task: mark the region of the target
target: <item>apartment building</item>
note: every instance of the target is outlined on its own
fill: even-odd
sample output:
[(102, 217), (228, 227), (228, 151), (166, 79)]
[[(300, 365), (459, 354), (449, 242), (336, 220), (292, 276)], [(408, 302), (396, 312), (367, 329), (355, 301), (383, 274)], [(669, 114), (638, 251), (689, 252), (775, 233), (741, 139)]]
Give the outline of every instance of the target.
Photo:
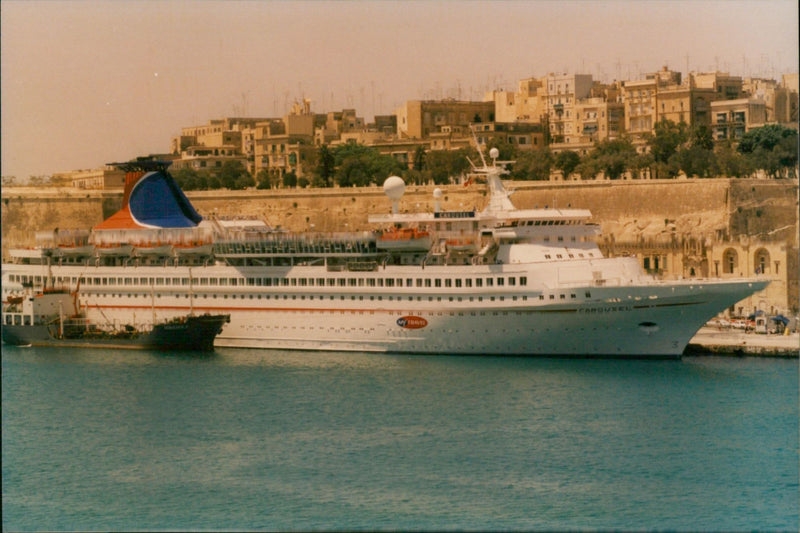
[(472, 102), (451, 100), (437, 101), (429, 101), (413, 100), (396, 110), (397, 122), (397, 134), (402, 138), (423, 139), (434, 133), (441, 132), (444, 127), (468, 127), (471, 122), (495, 122), (495, 107), (494, 102)]
[(542, 79), (545, 104), (545, 111), (551, 143), (563, 143), (580, 142), (580, 133), (576, 120), (576, 107), (578, 100), (589, 98), (593, 85), (591, 75), (561, 75), (549, 74)]
[(105, 166), (101, 168), (88, 170), (79, 170), (68, 173), (70, 182), (72, 187), (82, 189), (107, 189), (124, 188), (125, 180), (125, 172), (115, 167)]
[(754, 128), (761, 127), (767, 123), (767, 107), (765, 101), (758, 98), (742, 98), (734, 100), (722, 100), (711, 103), (711, 109), (712, 121), (711, 125), (713, 138), (718, 141), (725, 140), (738, 140), (748, 131)]

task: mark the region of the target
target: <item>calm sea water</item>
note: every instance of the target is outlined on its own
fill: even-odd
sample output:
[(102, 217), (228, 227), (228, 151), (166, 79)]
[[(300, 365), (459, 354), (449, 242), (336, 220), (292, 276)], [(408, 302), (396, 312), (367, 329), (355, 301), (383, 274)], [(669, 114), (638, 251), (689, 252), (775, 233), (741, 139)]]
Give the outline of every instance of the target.
[(559, 529), (798, 530), (798, 360), (718, 358), (689, 358), (679, 361), (554, 360), (550, 359), (406, 356), (219, 349), (214, 355), (199, 358), (143, 352), (61, 350), (2, 347), (2, 530), (207, 530), (412, 529), (547, 530)]

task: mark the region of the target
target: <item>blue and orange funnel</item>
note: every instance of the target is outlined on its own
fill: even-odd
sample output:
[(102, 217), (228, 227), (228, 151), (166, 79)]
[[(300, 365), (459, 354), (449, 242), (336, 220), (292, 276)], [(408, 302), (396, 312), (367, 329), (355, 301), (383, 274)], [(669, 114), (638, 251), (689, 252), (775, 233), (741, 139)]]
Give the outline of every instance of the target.
[(94, 230), (140, 229), (155, 228), (195, 228), (202, 219), (166, 169), (171, 163), (166, 161), (138, 160), (130, 162), (110, 164), (125, 171), (126, 175), (122, 209), (95, 227)]

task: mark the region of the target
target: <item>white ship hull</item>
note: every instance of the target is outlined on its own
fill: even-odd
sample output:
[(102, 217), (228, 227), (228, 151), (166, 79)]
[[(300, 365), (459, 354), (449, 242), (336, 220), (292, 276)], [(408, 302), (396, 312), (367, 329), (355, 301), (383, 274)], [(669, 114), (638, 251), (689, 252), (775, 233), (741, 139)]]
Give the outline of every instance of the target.
[[(696, 331), (711, 317), (768, 284), (760, 280), (728, 281), (697, 280), (674, 282), (625, 283), (607, 274), (602, 280), (549, 287), (536, 283), (536, 279), (554, 279), (554, 265), (515, 265), (418, 267), (390, 266), (371, 272), (330, 273), (323, 267), (174, 267), (53, 266), (4, 264), (4, 293), (22, 275), (52, 279), (72, 285), (82, 277), (80, 305), (91, 319), (128, 323), (189, 313), (229, 313), (231, 319), (214, 343), (218, 346), (293, 349), (442, 354), (656, 357), (679, 357)], [(619, 264), (603, 258), (585, 265), (589, 270)], [(269, 278), (271, 285), (256, 285)]]

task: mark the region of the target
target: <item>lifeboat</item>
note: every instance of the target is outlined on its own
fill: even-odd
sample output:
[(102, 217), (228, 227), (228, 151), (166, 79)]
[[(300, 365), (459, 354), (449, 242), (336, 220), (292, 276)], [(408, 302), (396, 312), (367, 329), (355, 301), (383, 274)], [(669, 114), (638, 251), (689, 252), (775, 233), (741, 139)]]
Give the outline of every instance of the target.
[(94, 246), (86, 244), (61, 244), (58, 248), (62, 256), (86, 256), (93, 255), (94, 251)]
[(212, 243), (201, 241), (188, 241), (190, 242), (178, 243), (174, 243), (172, 246), (174, 254), (178, 256), (195, 255), (207, 255), (211, 254), (213, 247)]
[(99, 244), (95, 244), (95, 250), (99, 256), (130, 256), (133, 250), (133, 245), (124, 243), (101, 243)]
[(476, 243), (474, 239), (448, 239), (445, 244), (449, 251), (458, 252), (473, 252), (476, 248)]
[(420, 230), (417, 228), (394, 228), (384, 232), (378, 237), (376, 245), (378, 249), (394, 251), (429, 251), (432, 242), (430, 234), (426, 231)]
[(137, 255), (144, 256), (168, 256), (172, 254), (172, 245), (169, 243), (163, 243), (159, 241), (157, 242), (138, 242), (134, 247)]

